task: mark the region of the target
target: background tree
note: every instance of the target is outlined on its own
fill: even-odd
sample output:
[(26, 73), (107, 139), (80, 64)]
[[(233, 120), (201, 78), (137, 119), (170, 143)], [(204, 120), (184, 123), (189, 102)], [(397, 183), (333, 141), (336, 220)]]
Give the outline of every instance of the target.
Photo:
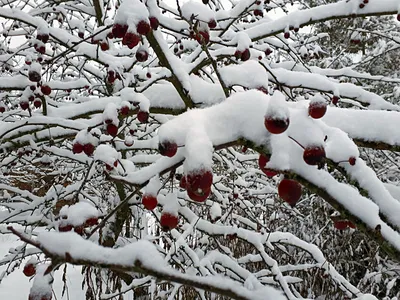
[(348, 0), (330, 4), (317, 1), (241, 1), (228, 3), (213, 1), (172, 3), (160, 1), (60, 1), (3, 1), (0, 11), (3, 25), (0, 54), (1, 70), (0, 92), (1, 206), (0, 217), (2, 234), (16, 234), (22, 242), (0, 261), (7, 267), (0, 279), (21, 268), (27, 277), (33, 276), (30, 300), (52, 298), (52, 282), (57, 270), (63, 270), (65, 284), (69, 263), (82, 266), (82, 285), (87, 299), (121, 299), (130, 290), (136, 298), (266, 299), (296, 299), (324, 297), (328, 299), (394, 299), (400, 295), (397, 281), (400, 255), (398, 166), (399, 136), (398, 71), (394, 65), (399, 44), (398, 23), (394, 18), (399, 8), (397, 0)]

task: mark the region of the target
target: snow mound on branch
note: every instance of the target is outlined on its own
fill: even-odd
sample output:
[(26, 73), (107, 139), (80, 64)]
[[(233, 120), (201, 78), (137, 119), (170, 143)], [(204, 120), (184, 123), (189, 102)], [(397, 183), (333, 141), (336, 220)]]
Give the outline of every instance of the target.
[(136, 24), (141, 20), (145, 20), (149, 17), (149, 13), (145, 5), (141, 2), (137, 0), (130, 0), (128, 1), (123, 1), (118, 9), (115, 19), (115, 23), (124, 24), (132, 22)]
[(205, 22), (209, 22), (210, 20), (215, 19), (215, 15), (213, 10), (211, 10), (208, 6), (203, 4), (199, 2), (190, 1), (185, 3), (181, 6), (182, 16), (188, 20), (190, 20), (193, 14), (196, 20), (197, 19)]
[(187, 131), (185, 147), (185, 157), (184, 168), (186, 173), (192, 170), (207, 169), (211, 169), (212, 165), (213, 146), (208, 136), (206, 131), (201, 124), (194, 123), (194, 125), (190, 127), (188, 131)]
[(265, 116), (265, 118), (269, 118), (275, 120), (284, 120), (289, 119), (290, 116), (289, 111), (286, 104), (286, 99), (284, 95), (279, 91), (276, 91), (270, 99), (267, 110)]
[(250, 89), (256, 89), (261, 87), (268, 88), (268, 75), (266, 71), (257, 61), (250, 60), (238, 65), (227, 66), (220, 69), (220, 72), (222, 79), (226, 85), (231, 86), (238, 85), (246, 87)]
[(111, 166), (115, 163), (114, 162), (120, 158), (120, 153), (115, 150), (115, 148), (114, 148), (109, 145), (105, 144), (100, 144), (96, 149), (94, 153), (94, 159), (100, 161), (101, 161)]
[(42, 246), (52, 253), (64, 257), (67, 253), (74, 259), (79, 259), (93, 261), (98, 263), (115, 264), (119, 264), (132, 267), (137, 259), (144, 265), (159, 268), (166, 266), (165, 262), (155, 247), (151, 242), (144, 240), (137, 241), (117, 249), (111, 249), (97, 245), (90, 241), (84, 239), (76, 233), (70, 232), (61, 233), (53, 232), (44, 232), (39, 234), (37, 239)]
[(73, 226), (79, 226), (85, 223), (88, 219), (93, 218), (98, 218), (99, 214), (98, 210), (92, 205), (86, 202), (79, 202), (70, 206), (64, 206), (60, 211), (60, 216), (67, 216), (67, 223)]

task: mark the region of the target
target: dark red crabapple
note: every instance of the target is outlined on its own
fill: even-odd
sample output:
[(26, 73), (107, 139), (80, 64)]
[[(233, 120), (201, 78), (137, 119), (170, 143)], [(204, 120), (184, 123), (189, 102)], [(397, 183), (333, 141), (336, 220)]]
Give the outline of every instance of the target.
[(177, 227), (178, 223), (179, 223), (178, 218), (179, 217), (175, 215), (168, 212), (162, 212), (160, 220), (160, 224), (163, 230), (165, 231), (169, 231)]
[(150, 25), (153, 30), (157, 30), (159, 26), (159, 22), (157, 18), (155, 17), (149, 17)]
[(187, 185), (186, 178), (186, 176), (182, 176), (180, 180), (180, 182), (179, 187), (183, 189), (186, 189)]
[(113, 25), (112, 30), (113, 36), (116, 38), (123, 38), (126, 33), (127, 33), (128, 29), (128, 25), (124, 24), (119, 24), (117, 23)]
[(34, 100), (33, 103), (33, 104), (35, 108), (40, 108), (42, 106), (42, 102), (40, 98), (39, 100), (38, 98)]
[(158, 203), (157, 198), (157, 197), (153, 195), (148, 194), (144, 194), (142, 198), (142, 203), (147, 210), (154, 210)]
[(23, 110), (27, 110), (29, 107), (29, 102), (27, 101), (21, 101), (20, 104), (21, 109)]
[(354, 157), (350, 157), (348, 160), (349, 164), (353, 166), (356, 164), (356, 158)]
[(29, 263), (24, 266), (23, 272), (25, 276), (30, 277), (36, 274), (36, 268), (34, 264), (30, 263)]
[(52, 90), (50, 86), (46, 85), (42, 85), (41, 88), (41, 92), (45, 95), (50, 95), (50, 94)]
[(86, 143), (85, 145), (84, 143), (83, 149), (84, 153), (88, 156), (94, 155), (93, 154), (95, 148), (94, 145), (90, 143)]
[(137, 119), (140, 120), (138, 121), (142, 123), (146, 123), (148, 122), (149, 114), (148, 112), (142, 111), (139, 110), (137, 114)]
[(161, 143), (160, 142), (158, 148), (161, 155), (169, 157), (173, 157), (176, 154), (178, 147), (176, 143), (169, 141), (165, 141)]
[(261, 153), (258, 160), (259, 169), (260, 168), (262, 172), (264, 172), (267, 177), (272, 177), (278, 174), (278, 173), (272, 170), (265, 167), (268, 162), (269, 162), (270, 158), (269, 154), (268, 156)]
[(288, 179), (284, 179), (279, 183), (278, 188), (278, 193), (280, 197), (281, 198), (293, 208), (301, 197), (302, 192), (302, 188), (300, 184), (297, 181)]
[(73, 145), (72, 150), (74, 154), (78, 154), (83, 152), (83, 148), (84, 148), (82, 144), (78, 142), (75, 142)]
[(141, 20), (137, 25), (136, 29), (138, 34), (142, 35), (146, 35), (150, 32), (151, 28), (149, 23), (144, 20)]
[(186, 188), (196, 192), (196, 193), (201, 194), (203, 190), (204, 191), (208, 190), (211, 186), (213, 181), (213, 175), (211, 171), (205, 169), (201, 169), (199, 170), (192, 171), (187, 174), (186, 175)]
[(118, 127), (116, 125), (109, 123), (111, 124), (108, 124), (106, 129), (108, 134), (114, 137), (117, 136), (118, 131)]
[(197, 192), (189, 188), (187, 189), (187, 193), (190, 199), (197, 202), (203, 202), (207, 199), (211, 192), (211, 190), (210, 188), (205, 190), (201, 190), (201, 192)]
[(209, 28), (213, 29), (216, 28), (217, 24), (216, 20), (212, 19), (208, 22), (208, 24)]
[(308, 109), (308, 113), (312, 118), (317, 119), (322, 118), (325, 114), (327, 110), (327, 104), (322, 102), (312, 102), (311, 104), (310, 102)]
[(275, 134), (280, 134), (286, 131), (286, 130), (289, 126), (290, 121), (289, 121), (288, 117), (287, 119), (277, 119), (270, 117), (266, 117), (264, 121), (264, 124), (266, 128), (270, 133)]
[(335, 220), (334, 223), (334, 227), (339, 230), (344, 230), (348, 228), (348, 221), (344, 220)]
[(148, 52), (143, 49), (137, 51), (135, 56), (137, 61), (141, 62), (145, 62), (148, 58)]
[(319, 165), (324, 162), (325, 157), (326, 157), (324, 148), (321, 146), (309, 146), (304, 149), (303, 156), (304, 161), (309, 165)]

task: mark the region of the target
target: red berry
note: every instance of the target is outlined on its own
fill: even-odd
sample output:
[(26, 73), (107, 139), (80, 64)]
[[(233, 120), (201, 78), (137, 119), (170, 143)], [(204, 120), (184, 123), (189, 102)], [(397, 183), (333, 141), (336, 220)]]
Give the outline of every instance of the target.
[(106, 51), (109, 50), (109, 44), (106, 42), (101, 42), (100, 45), (100, 47), (102, 51)]
[(142, 198), (142, 203), (147, 210), (152, 210), (157, 207), (158, 202), (156, 196), (152, 195), (145, 194)]
[(150, 32), (151, 28), (149, 23), (143, 20), (141, 20), (137, 25), (137, 29), (136, 27), (137, 32), (141, 35), (146, 35)]
[(139, 110), (137, 114), (137, 119), (140, 120), (138, 121), (142, 123), (146, 123), (148, 122), (149, 114), (148, 112), (142, 111)]
[(186, 189), (187, 185), (186, 178), (186, 176), (182, 176), (180, 180), (180, 182), (179, 187), (183, 189)]
[(286, 119), (274, 119), (271, 117), (267, 117), (266, 119), (265, 117), (264, 124), (265, 126), (268, 131), (273, 134), (280, 134), (284, 132), (288, 127), (290, 122), (288, 118)]
[(145, 62), (148, 58), (148, 52), (144, 50), (140, 50), (138, 51), (137, 51), (135, 56), (137, 61), (141, 62)]
[(269, 162), (270, 158), (270, 156), (265, 156), (267, 155), (260, 154), (258, 161), (259, 168), (264, 172), (267, 177), (272, 177), (278, 174), (278, 173), (265, 167), (268, 162)]
[(34, 107), (36, 108), (40, 108), (42, 106), (42, 102), (41, 99), (35, 99), (33, 103)]
[(21, 109), (26, 110), (29, 108), (29, 102), (27, 101), (21, 101), (20, 104)]
[(85, 222), (85, 226), (87, 227), (94, 226), (98, 224), (98, 218), (96, 217), (92, 217), (88, 219)]
[(312, 146), (305, 148), (303, 154), (303, 158), (306, 163), (310, 165), (319, 165), (324, 162), (325, 157), (326, 157), (324, 148), (321, 146)]
[(291, 38), (290, 37), (290, 32), (285, 32), (284, 34), (284, 38), (287, 39)]
[(349, 227), (353, 229), (356, 229), (356, 225), (352, 222), (351, 221), (347, 221), (348, 228)]
[(278, 188), (278, 193), (280, 197), (292, 207), (294, 207), (300, 198), (301, 197), (302, 189), (301, 185), (297, 182), (298, 181), (288, 179), (284, 179), (279, 183)]
[(173, 157), (176, 154), (178, 147), (176, 143), (168, 141), (163, 141), (165, 142), (160, 143), (158, 147), (159, 151), (161, 155), (169, 157)]
[(241, 59), (242, 61), (246, 61), (250, 59), (250, 52), (248, 48), (246, 48), (241, 54)]
[(211, 171), (210, 170), (200, 169), (202, 170), (198, 170), (188, 173), (186, 176), (186, 188), (191, 190), (198, 194), (202, 194), (208, 190), (209, 190), (212, 184), (213, 180), (213, 175)]
[(5, 111), (5, 107), (4, 106), (0, 106), (0, 113), (4, 113)]
[(167, 212), (163, 212), (161, 215), (160, 222), (160, 224), (164, 231), (168, 231), (173, 229), (177, 227), (178, 223), (178, 216), (172, 214)]
[(344, 230), (348, 228), (348, 221), (344, 220), (335, 220), (334, 223), (334, 227), (339, 230)]
[(129, 114), (129, 110), (130, 110), (128, 106), (122, 106), (120, 109), (120, 114), (123, 115), (127, 115)]
[(263, 13), (262, 10), (258, 9), (255, 9), (254, 12), (254, 16), (258, 16), (263, 17)]
[(272, 50), (269, 48), (268, 47), (265, 51), (265, 55), (268, 56), (272, 53)]
[(90, 143), (88, 143), (84, 145), (83, 148), (84, 153), (88, 156), (91, 156), (93, 154), (94, 150), (94, 145)]
[(84, 38), (84, 32), (78, 32), (78, 37), (82, 39)]
[(77, 142), (73, 144), (73, 146), (72, 150), (74, 154), (78, 154), (83, 152), (84, 148), (82, 144), (78, 142)]
[(118, 131), (118, 127), (115, 125), (111, 123), (109, 124), (108, 124), (106, 129), (108, 134), (114, 137), (117, 136)]
[(155, 17), (150, 17), (149, 19), (151, 28), (154, 30), (157, 30), (159, 25), (159, 22), (157, 18)]
[(50, 95), (50, 94), (52, 90), (48, 85), (42, 85), (41, 88), (41, 92), (45, 95)]
[(327, 110), (327, 104), (322, 102), (311, 102), (308, 108), (308, 113), (312, 118), (317, 119), (322, 118), (325, 114)]
[(35, 71), (32, 71), (32, 70), (28, 72), (28, 77), (30, 81), (35, 82), (39, 82), (41, 79), (41, 77), (39, 73)]
[(138, 45), (140, 41), (140, 36), (139, 36), (136, 34), (131, 32), (127, 32), (123, 37), (122, 44), (125, 45), (126, 45), (131, 49)]
[(361, 9), (365, 7), (365, 4), (364, 3), (360, 3), (359, 6), (360, 10)]
[(67, 232), (72, 230), (73, 228), (73, 226), (69, 224), (64, 224), (66, 225), (59, 225), (58, 229), (60, 233), (61, 232)]
[(349, 164), (353, 166), (356, 164), (356, 158), (354, 157), (350, 157), (348, 160)]
[(126, 34), (128, 30), (128, 25), (124, 24), (118, 24), (118, 23), (113, 25), (112, 32), (113, 36), (117, 38), (123, 38)]
[(204, 202), (210, 194), (211, 193), (211, 189), (210, 188), (205, 190), (201, 190), (201, 192), (197, 192), (189, 188), (187, 189), (187, 193), (190, 199), (197, 202)]
[(208, 24), (209, 28), (213, 29), (216, 28), (217, 25), (216, 20), (212, 19), (208, 22)]
[(333, 96), (331, 100), (331, 101), (333, 105), (337, 105), (338, 101), (339, 101), (339, 97), (337, 96)]
[(23, 272), (25, 276), (30, 277), (34, 275), (35, 275), (36, 271), (36, 268), (34, 264), (29, 263), (24, 266)]

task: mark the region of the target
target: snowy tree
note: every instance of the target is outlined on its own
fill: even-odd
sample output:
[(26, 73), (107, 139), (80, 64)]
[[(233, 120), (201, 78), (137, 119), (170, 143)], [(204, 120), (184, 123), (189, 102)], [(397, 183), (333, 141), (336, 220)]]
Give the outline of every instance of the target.
[[(84, 1), (0, 0), (1, 33), (0, 128), (0, 233), (16, 235), (20, 241), (0, 262), (5, 271), (0, 275), (1, 281), (13, 272), (22, 272), (32, 279), (29, 300), (68, 298), (68, 273), (72, 265), (81, 266), (82, 298), (91, 299), (167, 299), (396, 299), (400, 296), (398, 279), (400, 266), (400, 189), (399, 185), (400, 117), (398, 64), (400, 4), (398, 0), (291, 1), (185, 1), (126, 0)], [(65, 285), (62, 291), (53, 290), (52, 283), (58, 275)], [(330, 42), (341, 39), (337, 49)]]

